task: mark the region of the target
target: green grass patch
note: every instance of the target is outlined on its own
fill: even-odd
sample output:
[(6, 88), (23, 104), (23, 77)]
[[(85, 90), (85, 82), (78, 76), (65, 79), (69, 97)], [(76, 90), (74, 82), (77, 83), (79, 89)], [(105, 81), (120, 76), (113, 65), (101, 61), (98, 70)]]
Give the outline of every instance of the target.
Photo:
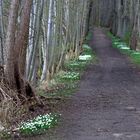
[(131, 32), (130, 31), (126, 32), (126, 33), (123, 40), (124, 40), (124, 43), (125, 41), (128, 46), (130, 44)]
[(68, 72), (64, 72), (61, 74), (56, 75), (59, 77), (57, 77), (61, 82), (70, 81), (80, 80), (80, 73), (78, 72), (74, 72), (70, 71)]
[[(67, 80), (67, 83), (64, 83), (65, 85), (62, 89), (58, 88), (60, 89), (48, 91), (46, 94), (46, 91), (42, 90), (41, 90), (38, 92), (39, 96), (43, 97), (47, 99), (48, 99), (47, 102), (48, 104), (49, 102), (51, 107), (52, 102), (53, 104), (58, 102), (57, 99), (63, 99), (71, 97), (71, 95), (73, 95), (77, 89), (78, 87), (78, 81), (76, 82), (77, 81), (72, 82), (74, 81), (69, 82), (71, 81), (68, 82)], [(49, 99), (53, 99), (53, 101), (52, 101)]]
[[(81, 77), (82, 74), (89, 64), (90, 64), (96, 61), (96, 57), (91, 48), (91, 47), (86, 44), (83, 44), (82, 49), (83, 50), (81, 54), (78, 58), (68, 61), (64, 63), (64, 69), (55, 75), (54, 78), (55, 84), (62, 85), (60, 84), (65, 85), (62, 89), (58, 88), (58, 90), (51, 91), (50, 90), (48, 94), (41, 93), (40, 95), (43, 96), (59, 97), (63, 98), (63, 96), (66, 97), (70, 95), (76, 90), (78, 86), (78, 82), (80, 81)], [(82, 60), (81, 61), (80, 57), (87, 58)]]
[(83, 50), (79, 57), (76, 59), (71, 60), (67, 62), (65, 62), (64, 66), (64, 70), (67, 71), (79, 71), (80, 73), (84, 71), (89, 64), (96, 61), (96, 57), (95, 54), (94, 54), (92, 49), (87, 44), (83, 44), (82, 49)]
[(78, 86), (78, 83), (74, 83), (76, 84), (72, 84), (66, 87), (65, 89), (54, 92), (48, 94), (48, 97), (53, 98), (58, 98), (62, 99), (71, 97), (76, 91)]
[(85, 70), (87, 63), (83, 61), (73, 60), (70, 61), (65, 63), (64, 68), (68, 71), (77, 71), (81, 72)]
[(79, 57), (78, 60), (82, 62), (84, 62), (88, 65), (92, 63), (98, 62), (97, 61), (97, 59), (95, 54), (91, 48), (92, 47), (89, 47), (86, 43), (85, 45), (84, 43), (82, 47), (83, 51)]
[(89, 32), (85, 39), (87, 40), (85, 41), (90, 41), (92, 38), (92, 32)]
[(135, 52), (131, 53), (130, 55), (132, 59), (132, 62), (138, 65), (140, 65), (140, 54)]
[(87, 44), (83, 44), (82, 48), (83, 50), (82, 55), (93, 55), (93, 51), (92, 50)]
[(127, 44), (129, 43), (125, 42), (119, 38), (115, 36), (112, 36), (114, 35), (109, 32), (108, 35), (111, 39), (112, 37), (112, 43), (113, 47), (119, 49), (121, 53), (125, 54), (125, 55), (129, 56), (129, 57), (134, 64), (140, 65), (140, 52), (139, 51), (131, 50), (129, 46)]

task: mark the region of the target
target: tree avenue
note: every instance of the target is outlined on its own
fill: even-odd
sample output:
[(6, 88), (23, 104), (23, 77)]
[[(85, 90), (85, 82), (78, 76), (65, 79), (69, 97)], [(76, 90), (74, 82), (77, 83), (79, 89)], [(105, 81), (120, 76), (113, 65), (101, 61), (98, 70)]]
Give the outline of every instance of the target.
[(10, 1), (6, 0), (1, 0), (0, 3), (0, 105), (1, 109), (0, 116), (0, 125), (6, 126), (11, 120), (13, 115), (18, 115), (16, 113), (20, 110), (22, 110), (24, 106), (33, 102), (40, 104), (42, 104), (39, 98), (35, 93), (34, 89), (42, 83), (46, 83), (52, 79), (53, 75), (59, 71), (62, 67), (65, 61), (77, 57), (81, 51), (81, 45), (87, 32), (88, 25), (87, 18), (89, 11), (90, 1), (86, 0), (79, 0), (70, 0), (12, 0)]
[(8, 128), (13, 116), (18, 116), (25, 108), (28, 110), (31, 102), (36, 102), (36, 104), (42, 105), (43, 103), (38, 96), (35, 89), (44, 83), (47, 88), (49, 82), (54, 76), (56, 73), (60, 72), (68, 60), (77, 59), (81, 52), (83, 51), (82, 47), (90, 30), (92, 34), (94, 26), (106, 27), (115, 35), (125, 41), (132, 50), (140, 50), (140, 0), (9, 0), (0, 0), (0, 128), (3, 126)]

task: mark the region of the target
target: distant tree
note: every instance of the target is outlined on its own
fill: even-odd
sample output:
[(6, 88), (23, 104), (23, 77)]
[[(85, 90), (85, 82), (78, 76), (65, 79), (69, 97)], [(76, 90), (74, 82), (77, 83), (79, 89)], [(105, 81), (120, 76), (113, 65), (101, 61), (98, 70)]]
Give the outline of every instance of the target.
[[(93, 9), (91, 17), (90, 17), (95, 25), (106, 27), (109, 27), (112, 32), (116, 35), (125, 40), (130, 47), (131, 49), (136, 50), (138, 46), (140, 43), (140, 4), (140, 0), (94, 0), (93, 2), (92, 9)], [(100, 24), (97, 24), (98, 23)]]

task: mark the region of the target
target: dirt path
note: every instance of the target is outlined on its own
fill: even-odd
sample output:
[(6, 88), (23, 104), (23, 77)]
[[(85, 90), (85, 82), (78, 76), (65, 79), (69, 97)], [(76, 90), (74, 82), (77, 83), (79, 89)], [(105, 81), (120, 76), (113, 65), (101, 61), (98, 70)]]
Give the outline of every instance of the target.
[(111, 48), (111, 40), (103, 33), (101, 29), (96, 28), (94, 31), (94, 36), (92, 42), (92, 46), (97, 55), (99, 59), (99, 63), (95, 65), (90, 66), (85, 73), (81, 81), (79, 90), (72, 98), (63, 105), (62, 110), (60, 109), (63, 118), (59, 127), (54, 130), (52, 134), (33, 138), (35, 140), (97, 140), (140, 140), (140, 74), (138, 69), (134, 68), (132, 64), (128, 61), (126, 57), (122, 55), (115, 49)]

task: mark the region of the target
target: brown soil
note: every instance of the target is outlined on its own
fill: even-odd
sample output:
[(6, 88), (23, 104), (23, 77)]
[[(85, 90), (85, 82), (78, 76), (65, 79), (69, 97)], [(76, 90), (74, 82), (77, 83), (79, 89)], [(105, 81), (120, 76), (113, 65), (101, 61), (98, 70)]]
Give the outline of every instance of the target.
[(80, 87), (78, 91), (73, 95), (71, 99), (62, 104), (58, 108), (58, 112), (62, 114), (62, 119), (59, 125), (54, 129), (49, 131), (48, 134), (31, 138), (27, 138), (27, 140), (140, 140), (140, 75), (139, 70), (130, 63), (126, 56), (120, 54), (118, 50), (112, 48), (111, 40), (107, 37), (101, 29), (98, 28), (94, 29), (94, 34), (93, 39), (91, 45), (93, 49), (96, 53), (100, 63), (89, 66), (84, 74), (80, 83)]

